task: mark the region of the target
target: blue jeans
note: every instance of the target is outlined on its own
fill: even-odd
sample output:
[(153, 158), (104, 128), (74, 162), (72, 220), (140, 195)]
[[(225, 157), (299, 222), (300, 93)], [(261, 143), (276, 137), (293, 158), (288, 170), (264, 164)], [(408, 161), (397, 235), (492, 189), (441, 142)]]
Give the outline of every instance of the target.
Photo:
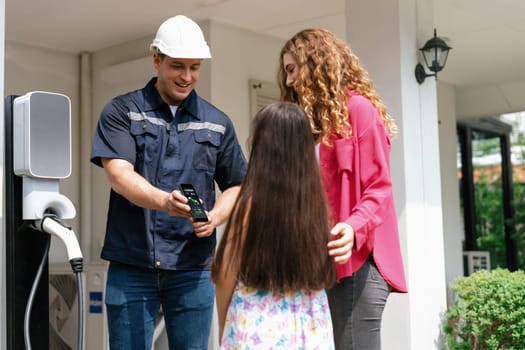
[(105, 302), (107, 310), (110, 350), (151, 350), (153, 333), (160, 305), (163, 312), (170, 350), (180, 349), (185, 350), (195, 349), (206, 350), (208, 346), (214, 303), (215, 289), (210, 277), (210, 271), (173, 271), (144, 269), (112, 262), (109, 267), (108, 271)]
[(380, 334), (382, 315), (391, 288), (380, 274), (371, 256), (359, 270), (349, 277), (341, 279), (339, 283), (327, 291), (333, 326), (335, 350), (381, 350), (381, 338)]

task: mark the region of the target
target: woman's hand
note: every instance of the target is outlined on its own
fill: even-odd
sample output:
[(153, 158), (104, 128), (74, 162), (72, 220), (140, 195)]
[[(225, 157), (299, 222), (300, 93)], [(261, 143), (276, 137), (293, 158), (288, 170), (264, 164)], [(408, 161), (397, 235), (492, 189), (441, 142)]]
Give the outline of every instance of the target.
[(347, 262), (351, 256), (354, 243), (354, 231), (352, 227), (348, 224), (343, 222), (339, 222), (331, 229), (330, 234), (335, 237), (327, 244), (328, 250), (328, 254), (333, 257), (336, 263), (343, 264)]

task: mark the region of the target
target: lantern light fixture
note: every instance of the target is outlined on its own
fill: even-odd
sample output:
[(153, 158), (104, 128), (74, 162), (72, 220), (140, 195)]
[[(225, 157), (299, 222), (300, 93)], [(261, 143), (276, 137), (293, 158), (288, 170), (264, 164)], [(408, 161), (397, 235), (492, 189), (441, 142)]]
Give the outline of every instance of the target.
[(422, 84), (426, 77), (434, 76), (437, 80), (437, 73), (445, 67), (449, 52), (452, 48), (446, 44), (444, 40), (436, 35), (436, 29), (434, 29), (434, 36), (426, 42), (424, 46), (419, 49), (423, 56), (427, 68), (434, 73), (430, 74), (427, 74), (422, 64), (418, 63), (415, 68), (415, 76), (418, 83)]

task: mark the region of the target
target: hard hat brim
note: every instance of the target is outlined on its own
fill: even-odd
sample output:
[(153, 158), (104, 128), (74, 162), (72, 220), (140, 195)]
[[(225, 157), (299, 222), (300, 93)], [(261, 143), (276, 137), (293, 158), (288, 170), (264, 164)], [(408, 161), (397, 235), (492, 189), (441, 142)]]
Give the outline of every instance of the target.
[(156, 40), (154, 40), (150, 46), (150, 51), (157, 51), (172, 58), (197, 59), (208, 59), (212, 57), (209, 47), (207, 45), (203, 46), (187, 48), (168, 48), (166, 47)]

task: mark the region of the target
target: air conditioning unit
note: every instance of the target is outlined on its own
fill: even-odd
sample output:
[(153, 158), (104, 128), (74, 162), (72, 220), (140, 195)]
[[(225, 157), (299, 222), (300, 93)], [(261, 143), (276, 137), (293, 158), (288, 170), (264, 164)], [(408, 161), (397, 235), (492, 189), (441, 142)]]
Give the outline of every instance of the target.
[(487, 251), (463, 251), (464, 271), (464, 275), (468, 276), (477, 271), (482, 269), (486, 270), (490, 270), (490, 253)]
[[(50, 263), (49, 268), (49, 314), (50, 350), (72, 350), (76, 349), (78, 333), (78, 289), (76, 277), (69, 264)], [(85, 266), (82, 275), (84, 299), (84, 350), (99, 350), (108, 349), (107, 321), (105, 312), (104, 299), (107, 265), (102, 263)]]
[(56, 271), (49, 274), (49, 332), (50, 350), (73, 349), (75, 348), (78, 326), (78, 301), (77, 297), (78, 291), (76, 277), (69, 267), (69, 271)]

